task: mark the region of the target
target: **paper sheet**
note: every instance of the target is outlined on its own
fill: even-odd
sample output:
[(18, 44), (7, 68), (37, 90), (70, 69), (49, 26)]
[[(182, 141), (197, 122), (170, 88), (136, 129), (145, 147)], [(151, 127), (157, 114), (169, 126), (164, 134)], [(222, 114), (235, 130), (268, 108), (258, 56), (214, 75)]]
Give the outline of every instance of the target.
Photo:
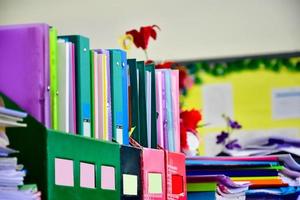
[(300, 87), (290, 87), (292, 88), (277, 89), (273, 89), (272, 92), (272, 118), (275, 119), (283, 119), (296, 118), (300, 118)]
[(228, 116), (233, 117), (233, 96), (232, 85), (227, 83), (223, 83), (225, 84), (209, 84), (202, 87), (203, 89), (203, 105), (204, 123), (209, 123), (211, 127), (215, 127), (224, 126), (225, 122), (223, 118), (222, 119), (222, 114), (226, 114)]

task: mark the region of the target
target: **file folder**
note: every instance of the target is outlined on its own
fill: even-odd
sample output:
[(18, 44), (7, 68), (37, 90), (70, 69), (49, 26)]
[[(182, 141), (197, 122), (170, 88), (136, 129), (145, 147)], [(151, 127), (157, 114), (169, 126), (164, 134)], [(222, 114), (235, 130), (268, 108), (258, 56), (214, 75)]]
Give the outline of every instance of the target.
[(59, 126), (59, 89), (58, 61), (58, 57), (57, 36), (57, 30), (53, 27), (51, 27), (49, 31), (49, 35), (50, 55), (50, 100), (51, 102), (50, 107), (51, 119), (52, 125), (51, 123), (51, 128), (55, 130), (58, 130)]
[(139, 114), (139, 100), (138, 81), (138, 76), (136, 59), (128, 59), (127, 62), (129, 67), (130, 77), (130, 96), (131, 112), (130, 110), (131, 118), (131, 127), (134, 127), (134, 129), (131, 136), (133, 138), (137, 141), (140, 142), (140, 138), (139, 133), (140, 135)]
[(124, 97), (128, 98), (127, 68), (126, 57), (126, 53), (121, 50), (113, 49), (115, 50), (110, 50), (110, 64), (111, 86), (111, 90), (112, 112), (112, 136), (114, 140), (121, 144), (128, 144), (128, 100)]
[(146, 97), (145, 70), (145, 65), (143, 61), (139, 61), (137, 62), (138, 76), (138, 87), (139, 95), (138, 93), (139, 99), (139, 114), (140, 128), (139, 133), (140, 133), (138, 142), (144, 147), (150, 147), (150, 144), (148, 144), (147, 129), (147, 119), (146, 102)]
[[(143, 200), (165, 200), (166, 198), (166, 188), (165, 167), (165, 160), (164, 151), (162, 150), (146, 148), (143, 148), (142, 159), (142, 170), (143, 176), (142, 174), (143, 180), (142, 179), (143, 185)], [(153, 162), (154, 157), (155, 158), (155, 162)]]
[(147, 90), (151, 91), (150, 92), (150, 96), (147, 97), (149, 101), (149, 104), (146, 105), (150, 105), (149, 114), (147, 113), (148, 116), (150, 116), (150, 120), (147, 120), (147, 123), (151, 122), (150, 123), (150, 130), (147, 129), (149, 134), (148, 137), (149, 137), (150, 134), (150, 143), (148, 139), (148, 146), (150, 145), (151, 148), (157, 148), (157, 121), (156, 102), (156, 89), (155, 72), (155, 68), (154, 64), (149, 64), (145, 66), (145, 70), (148, 75), (150, 80), (151, 80), (149, 85), (147, 81)]
[(142, 198), (142, 186), (141, 175), (141, 156), (142, 152), (141, 149), (129, 146), (122, 145), (120, 149), (120, 153), (121, 159), (120, 157), (121, 164), (120, 162), (121, 168), (121, 199), (124, 200), (138, 200)]
[(71, 35), (67, 36), (61, 36), (59, 37), (71, 42), (75, 44), (75, 49), (76, 81), (76, 101), (77, 115), (76, 113), (77, 119), (77, 130), (79, 134), (88, 137), (92, 137), (91, 130), (91, 83), (90, 79), (91, 75), (90, 68), (90, 59), (89, 42), (89, 38), (79, 35)]
[(50, 104), (49, 59), (49, 26), (46, 24), (27, 24), (23, 25), (18, 25), (0, 26), (0, 76), (0, 91), (4, 93), (22, 107), (26, 111), (47, 127), (51, 127)]
[(181, 153), (175, 153), (173, 152), (165, 151), (166, 166), (166, 176), (167, 188), (167, 192), (166, 199), (169, 200), (173, 200), (177, 199), (180, 200), (186, 200), (187, 198), (186, 183), (186, 178), (185, 159), (185, 155)]

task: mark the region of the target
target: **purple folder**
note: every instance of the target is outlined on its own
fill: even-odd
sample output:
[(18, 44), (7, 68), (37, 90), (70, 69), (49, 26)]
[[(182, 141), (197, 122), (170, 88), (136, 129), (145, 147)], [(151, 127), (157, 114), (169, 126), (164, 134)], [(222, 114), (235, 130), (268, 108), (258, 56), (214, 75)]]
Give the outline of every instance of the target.
[(49, 102), (50, 96), (48, 85), (49, 87), (49, 26), (45, 24), (28, 24), (24, 25), (20, 25), (0, 26), (0, 91), (17, 103), (20, 107), (30, 114), (47, 127), (50, 127), (50, 106)]

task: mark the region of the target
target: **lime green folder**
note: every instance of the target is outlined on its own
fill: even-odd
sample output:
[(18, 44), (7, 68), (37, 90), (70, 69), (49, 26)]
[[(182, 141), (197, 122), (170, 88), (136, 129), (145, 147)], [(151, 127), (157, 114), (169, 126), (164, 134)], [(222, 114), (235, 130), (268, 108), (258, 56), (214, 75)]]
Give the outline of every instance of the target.
[(202, 183), (188, 183), (187, 186), (187, 191), (190, 192), (199, 192), (216, 191), (217, 185), (217, 183), (215, 182), (206, 182)]
[(59, 125), (58, 114), (58, 105), (59, 99), (58, 101), (59, 96), (58, 91), (58, 78), (57, 59), (58, 55), (57, 46), (57, 29), (52, 27), (49, 29), (49, 33), (50, 61), (50, 101), (51, 125), (52, 129), (57, 130), (58, 130)]
[[(11, 143), (10, 147), (21, 152), (15, 155), (18, 157), (18, 162), (23, 164), (27, 172), (25, 183), (37, 183), (39, 191), (42, 191), (42, 198), (46, 200), (66, 200), (83, 199), (96, 200), (101, 199), (112, 200), (116, 200), (120, 199), (120, 183), (121, 179), (120, 168), (120, 146), (115, 143), (101, 141), (77, 135), (69, 134), (47, 129), (32, 117), (30, 115), (23, 121), (28, 124), (26, 128), (7, 128), (6, 131)], [(94, 172), (94, 188), (88, 188), (81, 176), (81, 171), (84, 169), (82, 164), (93, 166), (94, 170), (88, 172)], [(72, 163), (72, 167), (62, 173), (57, 163), (62, 160), (66, 163)], [(3, 96), (6, 107), (18, 110), (22, 110), (18, 107), (2, 94), (0, 92), (0, 96)], [(67, 183), (65, 178), (58, 175), (64, 176), (64, 173), (71, 175), (71, 179)], [(70, 185), (62, 185), (60, 181), (65, 181), (65, 184), (72, 184)], [(70, 176), (66, 178), (70, 179)]]

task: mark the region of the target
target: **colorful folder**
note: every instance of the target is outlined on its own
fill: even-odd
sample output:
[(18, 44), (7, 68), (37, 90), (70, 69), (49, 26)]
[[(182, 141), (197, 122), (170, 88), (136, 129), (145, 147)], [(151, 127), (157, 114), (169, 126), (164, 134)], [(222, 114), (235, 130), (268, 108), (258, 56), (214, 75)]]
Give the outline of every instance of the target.
[(112, 112), (112, 136), (114, 140), (121, 144), (128, 144), (128, 104), (128, 90), (127, 75), (128, 77), (127, 68), (126, 53), (121, 50), (113, 49), (115, 50), (110, 50), (110, 64), (111, 86), (111, 90)]
[(71, 42), (75, 44), (75, 52), (76, 58), (75, 62), (76, 68), (76, 101), (77, 115), (76, 113), (77, 119), (77, 129), (78, 133), (82, 135), (87, 137), (91, 137), (91, 88), (91, 83), (90, 79), (91, 75), (90, 70), (90, 62), (89, 39), (86, 37), (78, 35), (71, 35), (69, 36), (61, 36), (59, 37)]
[(166, 151), (165, 150), (166, 170), (166, 182), (168, 183), (166, 187), (167, 191), (166, 199), (169, 200), (187, 200), (186, 181), (185, 158), (185, 155), (181, 153), (177, 153)]
[(142, 152), (141, 149), (133, 147), (122, 145), (120, 149), (120, 153), (121, 159), (120, 157), (121, 177), (121, 199), (124, 200), (138, 200), (142, 198), (142, 190), (141, 169), (141, 156)]
[(148, 95), (146, 95), (146, 100), (147, 104), (146, 105), (148, 109), (147, 112), (147, 116), (149, 116), (149, 119), (147, 119), (147, 123), (149, 128), (147, 128), (148, 140), (148, 146), (152, 148), (157, 148), (157, 121), (156, 102), (156, 89), (155, 72), (155, 68), (154, 64), (149, 64), (145, 66), (145, 73), (146, 73), (145, 77), (147, 77), (146, 82), (146, 90)]
[(130, 104), (131, 110), (129, 114), (130, 116), (131, 114), (130, 120), (131, 118), (131, 127), (134, 128), (131, 137), (133, 138), (137, 141), (140, 142), (140, 138), (139, 133), (140, 135), (139, 114), (139, 100), (138, 81), (138, 75), (136, 59), (128, 59), (127, 62), (129, 67), (130, 77)]
[(173, 122), (174, 138), (174, 151), (176, 152), (180, 152), (180, 117), (179, 98), (179, 71), (177, 70), (172, 70), (171, 73), (171, 87), (172, 91), (171, 95), (172, 99)]
[[(165, 200), (166, 198), (166, 188), (165, 167), (165, 160), (164, 151), (162, 150), (153, 149), (147, 148), (143, 148), (142, 158), (142, 162), (143, 192), (143, 200)], [(155, 162), (153, 162), (153, 159), (155, 159)]]
[(50, 127), (50, 105), (49, 60), (49, 26), (46, 24), (28, 24), (24, 25), (0, 26), (0, 47), (1, 51), (0, 58), (0, 91), (4, 93), (22, 107), (26, 111), (47, 127)]
[(165, 80), (166, 89), (165, 87), (166, 103), (166, 112), (165, 110), (167, 117), (167, 131), (168, 141), (168, 145), (167, 149), (170, 151), (175, 151), (174, 134), (174, 128), (173, 124), (174, 124), (173, 118), (173, 114), (172, 110), (173, 108), (172, 103), (172, 84), (171, 77), (172, 71), (170, 70), (164, 70)]
[(139, 107), (139, 117), (140, 127), (139, 133), (140, 133), (138, 142), (144, 147), (150, 147), (150, 144), (148, 144), (147, 129), (147, 118), (146, 99), (146, 93), (145, 74), (145, 66), (143, 61), (139, 61), (137, 62), (138, 82), (138, 87)]
[(71, 53), (70, 48), (72, 44), (63, 40), (59, 40), (57, 45), (58, 55), (58, 64), (57, 62), (58, 78), (59, 82), (58, 89), (59, 96), (60, 96), (58, 104), (58, 111), (59, 109), (58, 118), (59, 122), (58, 126), (58, 130), (65, 132), (70, 132), (71, 128), (70, 127), (71, 116), (70, 115), (70, 110), (72, 110), (70, 102), (70, 100), (72, 97), (70, 94), (71, 86), (71, 82), (70, 80), (72, 79), (71, 74), (71, 62), (70, 62), (72, 51)]
[(49, 38), (50, 52), (49, 50), (50, 56), (50, 103), (51, 123), (51, 128), (55, 130), (59, 130), (59, 121), (60, 123), (59, 114), (59, 95), (60, 97), (59, 88), (59, 74), (58, 69), (59, 71), (58, 64), (58, 57), (57, 36), (57, 32), (56, 28), (52, 27), (51, 27), (49, 31)]
[(164, 143), (164, 116), (163, 96), (163, 81), (162, 77), (163, 75), (161, 71), (157, 70), (155, 72), (156, 90), (156, 103), (157, 121), (157, 142), (160, 147), (165, 148)]

